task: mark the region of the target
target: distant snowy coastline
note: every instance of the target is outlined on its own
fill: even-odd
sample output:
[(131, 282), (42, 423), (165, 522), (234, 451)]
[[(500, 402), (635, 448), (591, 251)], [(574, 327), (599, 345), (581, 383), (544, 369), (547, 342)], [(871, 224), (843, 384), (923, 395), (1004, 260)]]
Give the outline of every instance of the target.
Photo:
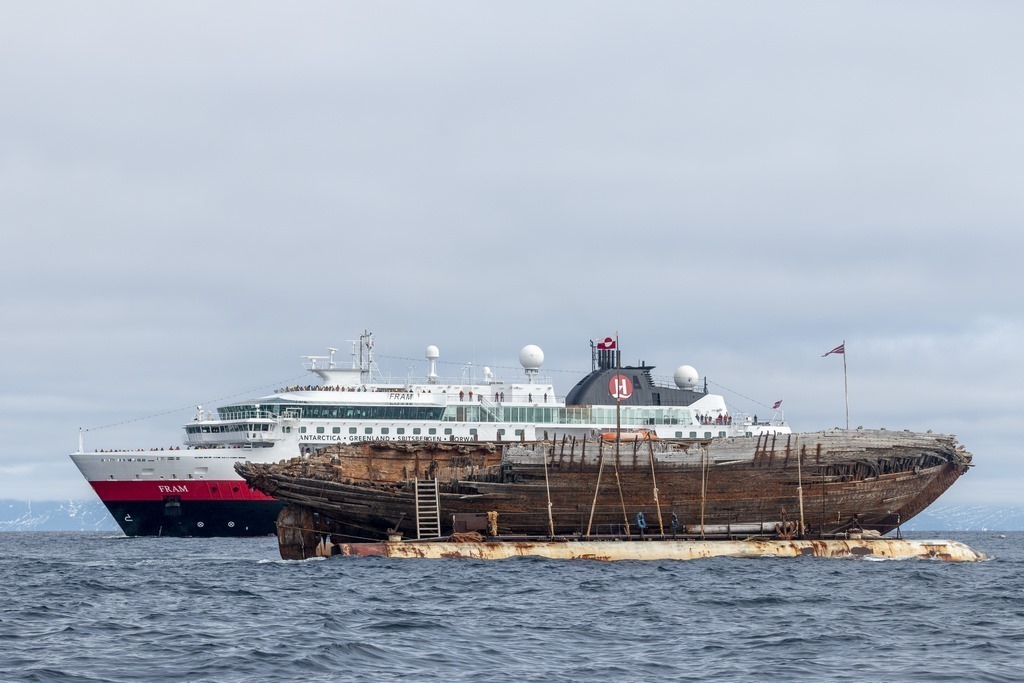
[[(0, 531), (90, 531), (119, 532), (118, 528), (101, 501), (36, 501), (0, 500)], [(997, 507), (956, 505), (935, 505), (902, 527), (907, 531), (1024, 531), (1024, 507)]]
[(0, 531), (89, 531), (120, 532), (118, 527), (103, 504), (99, 500), (91, 501), (38, 501), (0, 500)]

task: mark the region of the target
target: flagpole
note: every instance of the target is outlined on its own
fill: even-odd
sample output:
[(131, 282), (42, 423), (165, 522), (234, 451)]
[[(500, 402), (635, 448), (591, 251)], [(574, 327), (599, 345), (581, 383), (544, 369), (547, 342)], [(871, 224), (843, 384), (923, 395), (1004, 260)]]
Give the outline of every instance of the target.
[(848, 390), (847, 369), (847, 365), (845, 349), (845, 338), (843, 341), (843, 351), (844, 377), (844, 393), (846, 417), (846, 430), (849, 431), (849, 413)]
[(849, 410), (848, 387), (848, 382), (847, 365), (845, 347), (845, 338), (842, 343), (838, 346), (824, 354), (823, 357), (836, 353), (843, 356), (844, 380), (844, 400), (845, 406), (846, 428), (847, 432), (849, 429)]

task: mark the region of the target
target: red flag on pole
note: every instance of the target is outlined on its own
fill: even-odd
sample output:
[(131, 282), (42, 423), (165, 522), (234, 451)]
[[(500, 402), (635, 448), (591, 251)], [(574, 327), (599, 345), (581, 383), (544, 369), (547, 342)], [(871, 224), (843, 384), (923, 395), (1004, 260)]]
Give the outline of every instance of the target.
[(773, 410), (777, 410), (781, 406), (783, 402), (782, 400), (778, 400), (773, 404), (772, 408)]
[(616, 348), (616, 340), (611, 337), (607, 337), (597, 341), (597, 348), (600, 350), (612, 350)]
[(845, 342), (839, 345), (822, 356), (823, 357), (832, 354), (845, 354)]

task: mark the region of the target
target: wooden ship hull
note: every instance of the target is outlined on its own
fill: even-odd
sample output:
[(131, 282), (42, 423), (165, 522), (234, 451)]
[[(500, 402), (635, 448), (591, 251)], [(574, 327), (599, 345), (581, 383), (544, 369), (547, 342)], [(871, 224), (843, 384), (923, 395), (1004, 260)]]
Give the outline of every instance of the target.
[(951, 435), (874, 430), (832, 431), (702, 440), (638, 440), (627, 442), (565, 438), (534, 442), (497, 443), (377, 442), (329, 447), (314, 455), (274, 464), (238, 463), (235, 468), (250, 486), (288, 504), (277, 521), (283, 556), (309, 556), (304, 548), (329, 535), (333, 542), (378, 540), (391, 537), (422, 538), (476, 531), (500, 537), (692, 537), (703, 538), (833, 536), (862, 531), (886, 534), (924, 510), (970, 467), (971, 457)]

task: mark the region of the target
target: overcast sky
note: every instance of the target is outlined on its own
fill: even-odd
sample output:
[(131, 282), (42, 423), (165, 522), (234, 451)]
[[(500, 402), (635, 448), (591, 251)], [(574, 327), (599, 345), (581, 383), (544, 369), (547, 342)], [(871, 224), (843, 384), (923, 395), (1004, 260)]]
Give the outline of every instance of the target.
[(793, 429), (807, 431), (844, 425), (843, 357), (821, 355), (846, 340), (851, 426), (955, 432), (977, 463), (941, 500), (946, 503), (1021, 504), (1024, 467), (1020, 447), (1024, 335), (1021, 298), (1024, 202), (1024, 5), (1003, 2), (777, 3), (587, 2), (5, 3), (0, 14), (0, 208), (4, 259), (0, 274), (0, 499), (91, 499), (94, 495), (68, 457), (85, 426), (90, 449), (175, 446), (194, 406), (257, 396), (303, 376), (299, 357), (347, 345), (363, 328), (375, 332), (382, 366), (394, 377), (425, 376), (424, 348), (439, 345), (446, 375), (470, 361), (514, 380), (519, 348), (536, 342), (562, 395), (590, 368), (588, 339), (619, 333), (625, 361), (645, 360), (664, 375), (690, 363), (740, 412), (760, 413), (780, 398)]

